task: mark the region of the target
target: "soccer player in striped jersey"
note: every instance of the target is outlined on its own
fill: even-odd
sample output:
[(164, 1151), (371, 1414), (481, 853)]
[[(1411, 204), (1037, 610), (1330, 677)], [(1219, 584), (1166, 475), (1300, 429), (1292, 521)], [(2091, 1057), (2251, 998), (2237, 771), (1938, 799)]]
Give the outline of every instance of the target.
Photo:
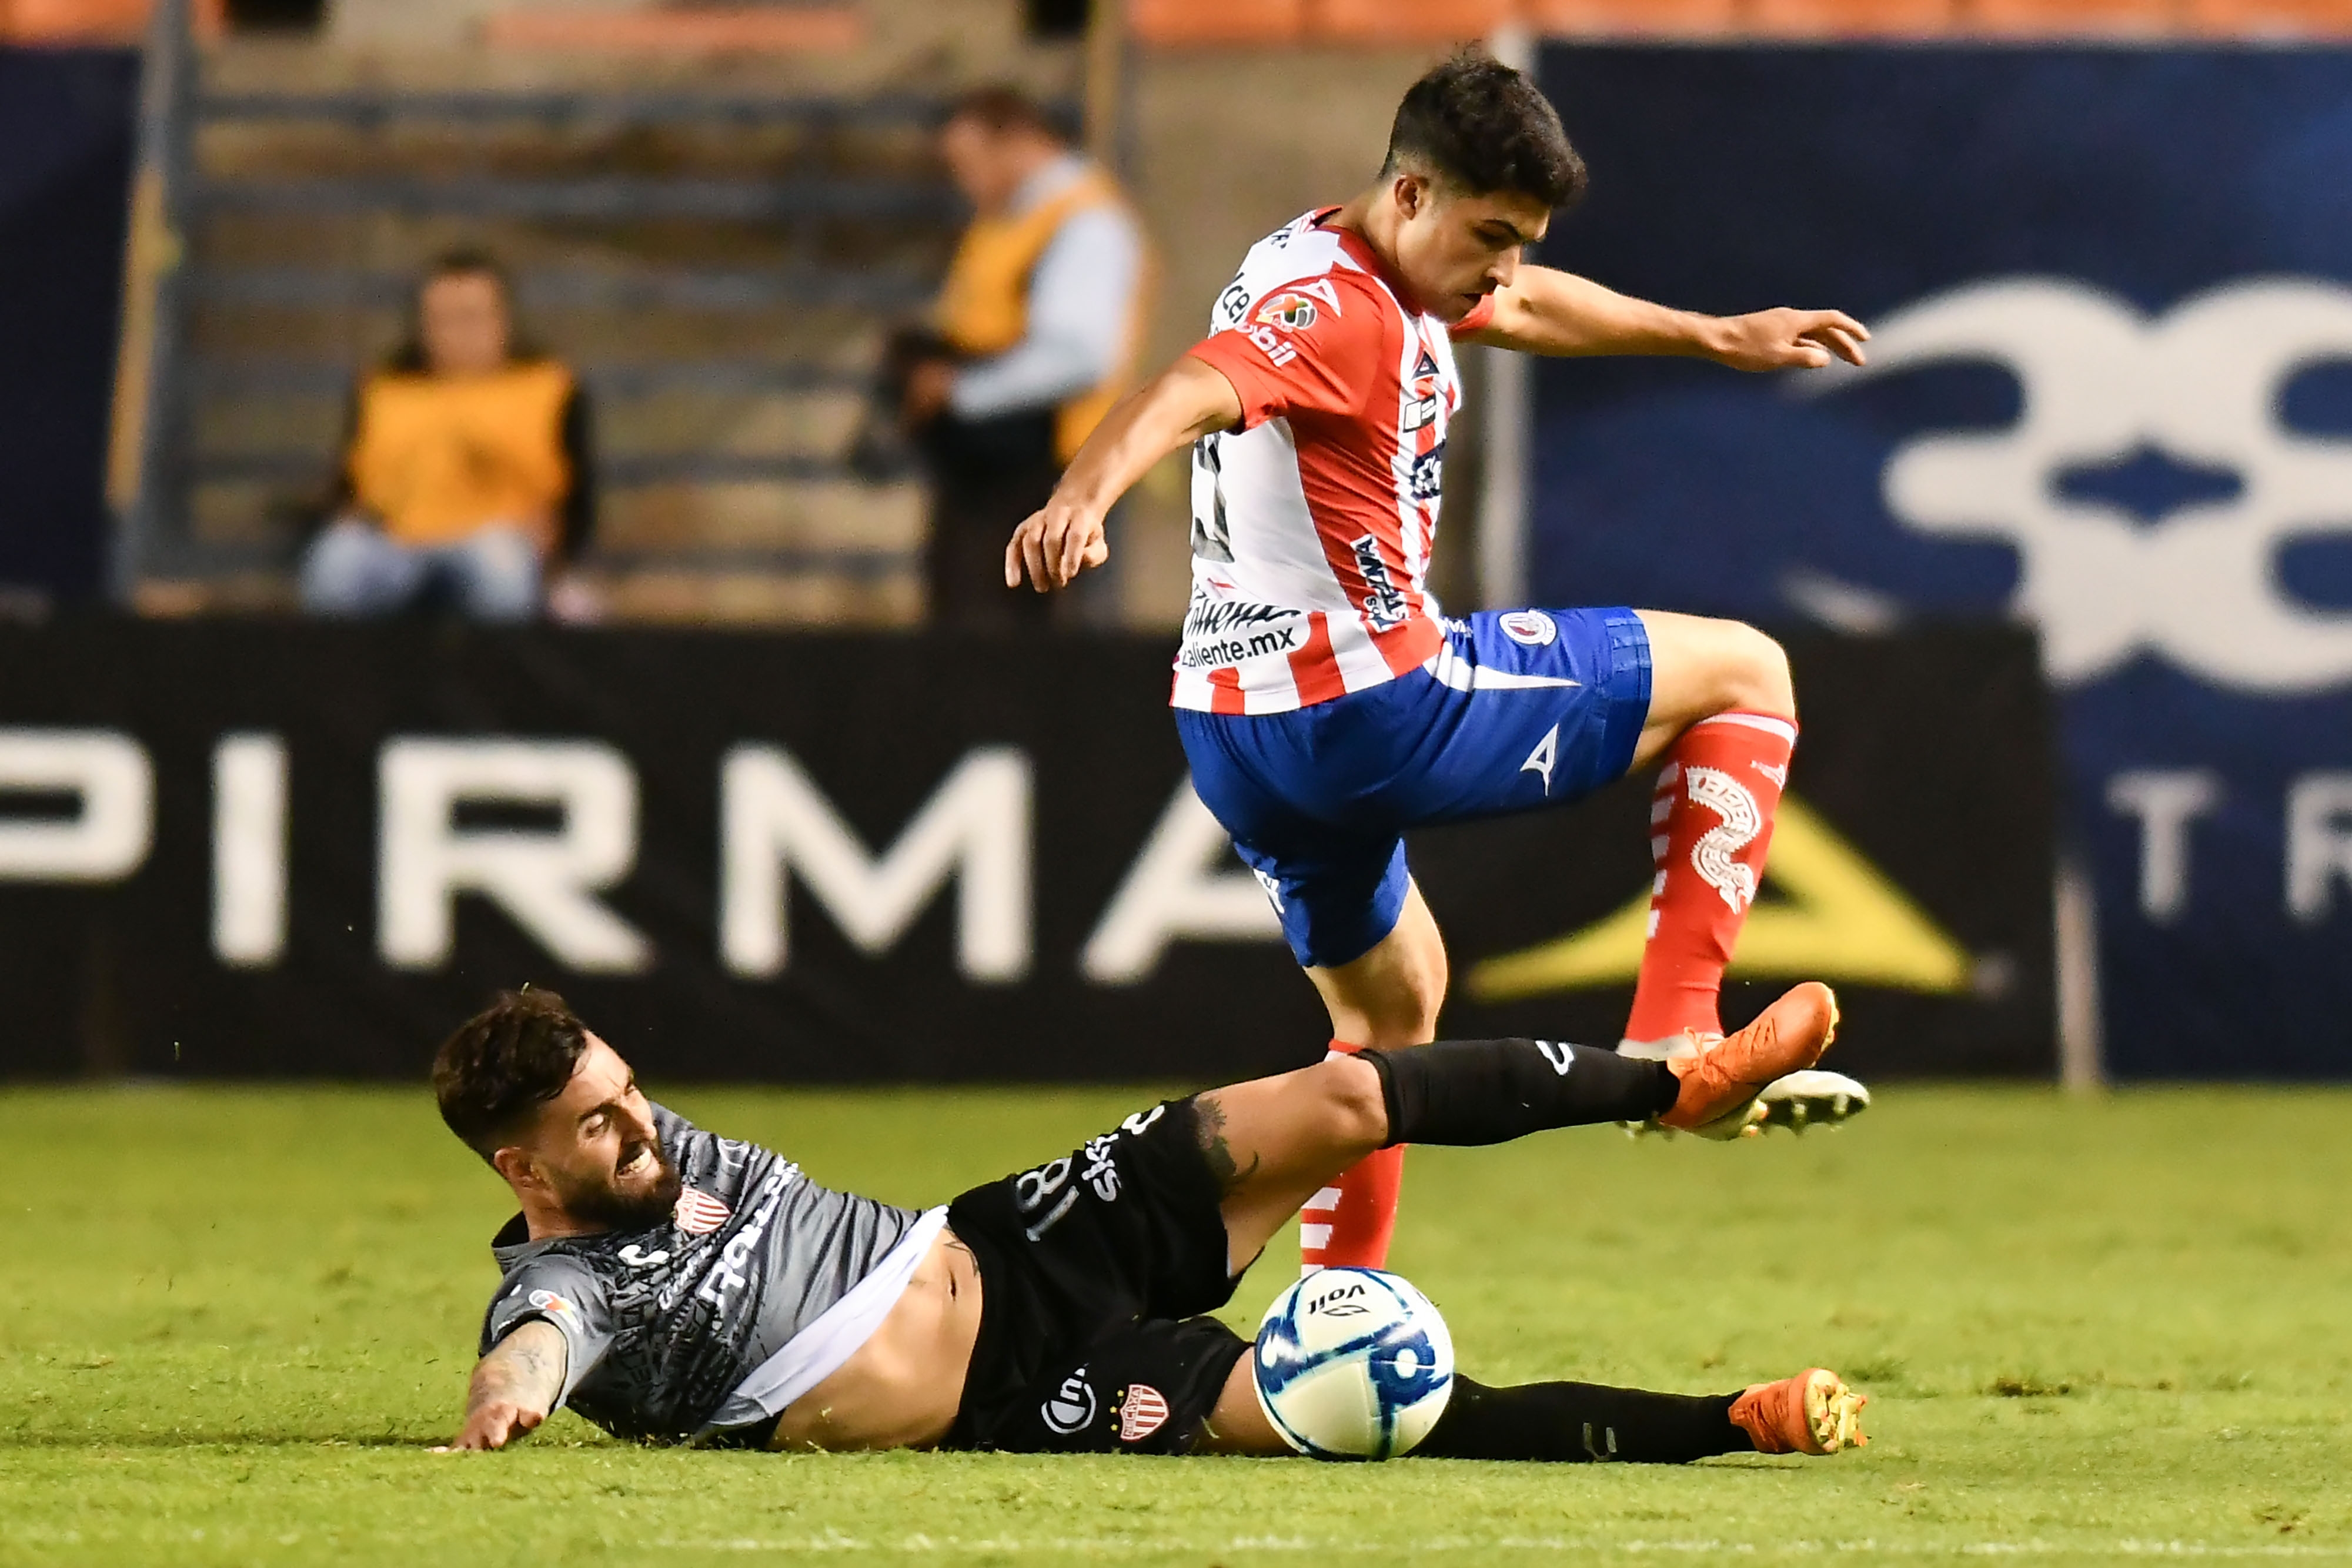
[[(1195, 788), (1273, 897), (1293, 951), (1328, 1003), (1338, 1052), (1433, 1040), (1448, 974), (1443, 939), (1405, 867), (1402, 832), (1416, 826), (1561, 804), (1654, 764), (1651, 927), (1621, 1051), (1662, 1058), (1721, 1036), (1719, 980), (1756, 892), (1798, 730), (1786, 656), (1762, 632), (1731, 622), (1626, 608), (1528, 610), (1444, 619), (1425, 589), (1448, 426), (1461, 402), (1454, 340), (1550, 355), (1647, 354), (1700, 357), (1751, 372), (1863, 362), (1865, 329), (1843, 312), (1783, 308), (1724, 319), (1671, 310), (1521, 259), (1588, 179), (1554, 110), (1523, 74), (1471, 50), (1428, 72), (1403, 98), (1379, 181), (1345, 205), (1307, 213), (1255, 246), (1213, 308), (1211, 335), (1116, 408), (1079, 452), (1046, 507), (1023, 523), (1006, 549), (1006, 580), (1052, 592), (1107, 558), (1102, 519), (1111, 504), (1169, 452), (1192, 445), (1192, 588), (1171, 694)], [(1308, 1204), (1304, 1262), (1378, 1266), (1385, 1257), (1401, 1178), (1401, 1149), (1384, 1150)], [(1868, 1102), (1853, 1080), (1818, 1072), (1775, 1084), (1707, 1130), (1719, 1137), (1756, 1132), (1777, 1113), (1833, 1119)], [(1835, 1009), (1823, 1002), (1801, 1026), (1828, 1034)]]

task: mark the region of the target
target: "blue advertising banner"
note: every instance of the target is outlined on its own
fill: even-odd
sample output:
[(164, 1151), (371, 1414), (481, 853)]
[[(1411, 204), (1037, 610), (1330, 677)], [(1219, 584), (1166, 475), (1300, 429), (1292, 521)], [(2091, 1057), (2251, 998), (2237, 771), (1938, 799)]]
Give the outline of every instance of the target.
[(104, 474), (136, 112), (139, 62), (136, 51), (119, 49), (26, 49), (0, 47), (0, 590), (46, 601), (89, 599), (99, 591), (106, 539)]
[(1553, 47), (1541, 57), (1542, 80), (1595, 172), (1590, 204), (1558, 225), (1543, 258), (1634, 293), (1716, 312), (1785, 304), (1844, 308), (1874, 329), (1867, 369), (1756, 379), (1687, 361), (1549, 361), (1536, 372), (1528, 549), (1530, 598), (1542, 604), (1634, 602), (1790, 624), (1876, 630), (1920, 621), (2013, 617), (2037, 626), (2057, 706), (2068, 797), (2062, 833), (2094, 887), (2106, 1064), (2119, 1077), (2352, 1076), (2352, 51), (2256, 47)]

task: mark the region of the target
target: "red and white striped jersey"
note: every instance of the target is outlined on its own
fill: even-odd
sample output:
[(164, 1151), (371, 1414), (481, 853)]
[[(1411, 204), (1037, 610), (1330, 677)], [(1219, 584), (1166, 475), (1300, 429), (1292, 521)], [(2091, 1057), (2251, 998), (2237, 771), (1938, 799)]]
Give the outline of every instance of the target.
[(1493, 314), (1488, 301), (1454, 328), (1412, 308), (1360, 235), (1328, 225), (1337, 208), (1307, 214), (1255, 245), (1213, 308), (1211, 335), (1192, 351), (1232, 382), (1244, 409), (1239, 429), (1203, 437), (1192, 456), (1192, 590), (1171, 697), (1176, 707), (1235, 715), (1286, 712), (1381, 684), (1432, 659), (1443, 640), (1424, 582), (1438, 515), (1446, 428), (1462, 398), (1450, 338), (1480, 330)]

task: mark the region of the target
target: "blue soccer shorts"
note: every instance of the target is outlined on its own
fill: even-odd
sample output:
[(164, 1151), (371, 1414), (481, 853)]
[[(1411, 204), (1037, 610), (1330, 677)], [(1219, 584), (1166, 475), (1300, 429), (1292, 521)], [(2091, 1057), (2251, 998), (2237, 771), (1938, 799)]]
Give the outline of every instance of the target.
[(1288, 713), (1252, 716), (1175, 711), (1196, 790), (1273, 898), (1291, 948), (1302, 967), (1336, 967), (1363, 956), (1395, 926), (1408, 885), (1402, 834), (1414, 828), (1569, 803), (1625, 774), (1650, 710), (1651, 666), (1647, 632), (1629, 608), (1486, 612), (1444, 622), (1445, 645), (1430, 664), (1383, 685)]

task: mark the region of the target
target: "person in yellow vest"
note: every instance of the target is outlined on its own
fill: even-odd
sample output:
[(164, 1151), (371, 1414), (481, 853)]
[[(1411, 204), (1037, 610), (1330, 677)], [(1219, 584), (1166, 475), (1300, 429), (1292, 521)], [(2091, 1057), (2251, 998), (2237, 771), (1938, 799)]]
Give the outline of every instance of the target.
[[(588, 403), (572, 371), (559, 361), (519, 350), (506, 281), (494, 261), (478, 252), (455, 252), (436, 262), (418, 289), (413, 340), (357, 387), (335, 517), (307, 549), (299, 578), (301, 603), (312, 614), (345, 618), (392, 615), (437, 602), (478, 622), (520, 622), (539, 614), (551, 570), (577, 555), (593, 523)], [(593, 603), (574, 580), (560, 578), (545, 606), (563, 619), (593, 619)]]
[(1069, 145), (1033, 101), (1011, 88), (976, 89), (957, 102), (940, 135), (940, 155), (976, 214), (960, 242), (934, 309), (929, 348), (904, 368), (903, 417), (923, 453), (933, 483), (927, 572), (932, 623), (973, 631), (1045, 625), (1057, 613), (1054, 597), (1005, 589), (1002, 572), (1003, 540), (1049, 497), (1064, 465), (1125, 387), (1140, 344), (1147, 258), (1140, 229), (1115, 182)]

